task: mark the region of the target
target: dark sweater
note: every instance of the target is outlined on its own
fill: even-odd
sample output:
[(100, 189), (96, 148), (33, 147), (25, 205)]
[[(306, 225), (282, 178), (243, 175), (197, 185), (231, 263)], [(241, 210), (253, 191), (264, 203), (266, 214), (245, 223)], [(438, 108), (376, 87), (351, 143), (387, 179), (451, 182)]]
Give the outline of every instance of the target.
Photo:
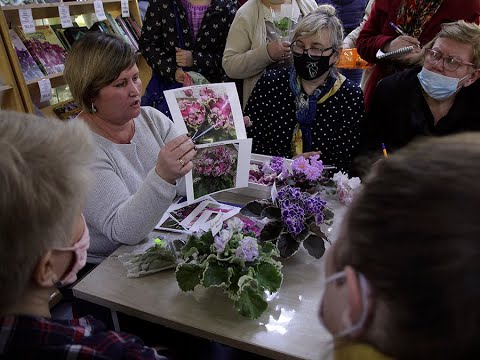
[(480, 131), (480, 108), (477, 103), (480, 98), (480, 80), (467, 87), (462, 88), (457, 94), (453, 105), (447, 115), (442, 118), (435, 125), (433, 116), (422, 92), (421, 86), (417, 76), (422, 67), (417, 67), (387, 77), (379, 83), (374, 95), (371, 109), (367, 117), (364, 142), (363, 146), (381, 154), (381, 142), (385, 143), (388, 150), (393, 150), (403, 147), (418, 136), (438, 136), (447, 135), (464, 131)]
[(325, 4), (329, 4), (334, 6), (337, 10), (337, 16), (341, 20), (345, 32), (345, 36), (359, 25), (363, 18), (367, 1), (368, 0), (319, 0), (319, 5)]
[(153, 71), (173, 81), (175, 77), (175, 72), (177, 68), (175, 47), (181, 47), (175, 16), (174, 1), (175, 1), (178, 18), (178, 28), (182, 29), (182, 36), (184, 44), (184, 49), (192, 51), (194, 65), (190, 68), (184, 68), (185, 72), (190, 70), (198, 72), (204, 76), (211, 82), (220, 82), (225, 78), (222, 66), (222, 58), (229, 29), (236, 12), (236, 2), (232, 0), (213, 0), (204, 16), (196, 40), (192, 39), (193, 33), (189, 27), (187, 14), (179, 0), (151, 0), (142, 29), (142, 35), (139, 43), (140, 49), (148, 64), (152, 67)]

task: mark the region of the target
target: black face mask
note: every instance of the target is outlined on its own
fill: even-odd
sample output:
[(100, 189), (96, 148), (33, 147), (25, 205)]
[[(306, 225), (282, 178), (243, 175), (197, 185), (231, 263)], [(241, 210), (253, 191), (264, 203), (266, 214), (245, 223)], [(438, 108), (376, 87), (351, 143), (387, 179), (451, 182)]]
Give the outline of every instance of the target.
[(306, 80), (313, 80), (318, 78), (327, 72), (333, 64), (331, 65), (329, 64), (330, 58), (333, 54), (333, 53), (328, 56), (321, 56), (315, 60), (311, 58), (305, 53), (299, 56), (294, 56), (294, 65), (297, 75)]

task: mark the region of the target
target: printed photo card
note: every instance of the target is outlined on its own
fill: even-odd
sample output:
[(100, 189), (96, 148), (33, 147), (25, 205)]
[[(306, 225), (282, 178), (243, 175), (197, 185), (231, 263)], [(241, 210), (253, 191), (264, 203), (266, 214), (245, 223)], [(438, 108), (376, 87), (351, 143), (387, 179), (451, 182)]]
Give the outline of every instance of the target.
[(185, 202), (172, 204), (166, 212), (156, 227), (156, 229), (174, 232), (185, 233), (192, 233), (200, 230), (207, 231), (217, 222), (222, 222), (238, 214), (241, 208), (225, 204), (219, 203), (209, 196), (207, 196), (202, 199), (190, 204), (186, 201)]
[(246, 134), (241, 107), (238, 97), (237, 91), (234, 83), (222, 83), (220, 84), (211, 84), (197, 85), (170, 90), (164, 92), (172, 117), (176, 126), (183, 133), (187, 133), (197, 145), (208, 144), (225, 141), (241, 139), (246, 139)]
[(208, 84), (185, 87), (164, 92), (175, 126), (183, 133), (187, 133), (197, 145), (197, 156), (193, 159), (194, 167), (192, 171), (186, 175), (187, 202), (190, 204), (196, 200), (208, 195), (231, 189), (239, 188), (248, 186), (248, 178), (252, 144), (251, 139), (247, 139), (243, 116), (237, 91), (234, 83), (222, 83), (220, 84)]

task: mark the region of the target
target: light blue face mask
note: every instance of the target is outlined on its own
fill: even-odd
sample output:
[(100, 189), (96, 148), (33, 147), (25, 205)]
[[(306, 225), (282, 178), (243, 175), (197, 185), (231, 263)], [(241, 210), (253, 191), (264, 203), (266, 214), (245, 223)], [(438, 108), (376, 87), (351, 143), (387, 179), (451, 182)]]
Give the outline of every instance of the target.
[[(366, 322), (368, 313), (369, 305), (369, 297), (371, 292), (370, 287), (367, 280), (363, 274), (359, 272), (357, 272), (359, 280), (359, 285), (361, 294), (362, 306), (362, 312), (356, 324), (353, 324), (337, 333), (331, 335), (335, 338), (341, 338), (353, 334), (362, 329)], [(338, 280), (347, 276), (344, 271), (341, 271), (331, 275), (324, 279), (322, 287), (320, 293), (320, 302), (319, 307), (320, 311), (319, 315), (319, 319), (321, 326), (328, 330), (324, 322), (323, 315), (323, 305), (324, 297), (326, 289), (329, 284)]]
[(455, 94), (459, 90), (458, 86), (459, 82), (471, 75), (469, 74), (464, 77), (460, 79), (454, 77), (450, 77), (436, 73), (432, 71), (422, 68), (422, 69), (417, 75), (417, 76), (424, 91), (432, 98), (436, 100), (443, 100), (448, 98)]

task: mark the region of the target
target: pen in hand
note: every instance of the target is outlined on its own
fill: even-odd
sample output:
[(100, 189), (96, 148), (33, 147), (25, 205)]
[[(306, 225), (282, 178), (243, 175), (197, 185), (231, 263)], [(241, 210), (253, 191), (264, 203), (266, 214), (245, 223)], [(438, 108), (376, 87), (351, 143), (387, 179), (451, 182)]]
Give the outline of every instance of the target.
[(387, 151), (385, 146), (383, 142), (382, 145), (381, 143), (382, 147), (383, 156), (386, 158), (388, 157)]
[(409, 36), (403, 31), (401, 31), (403, 30), (392, 22), (389, 22), (389, 24), (394, 30), (398, 35), (407, 36)]

